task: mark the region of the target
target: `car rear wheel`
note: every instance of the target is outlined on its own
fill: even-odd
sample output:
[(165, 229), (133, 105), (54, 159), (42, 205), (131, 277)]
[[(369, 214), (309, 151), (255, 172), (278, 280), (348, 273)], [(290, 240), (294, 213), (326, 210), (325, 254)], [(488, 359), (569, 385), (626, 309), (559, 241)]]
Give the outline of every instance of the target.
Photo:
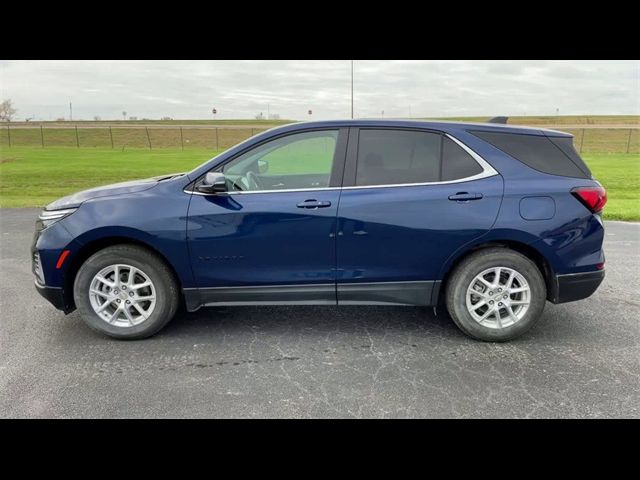
[(450, 315), (458, 327), (469, 336), (484, 341), (508, 341), (521, 335), (531, 328), (541, 315), (546, 301), (546, 287), (544, 279), (534, 262), (518, 252), (505, 248), (490, 248), (481, 250), (464, 259), (452, 274), (446, 288), (446, 304)]
[(173, 318), (178, 307), (179, 299), (178, 286), (170, 269), (157, 255), (143, 248), (132, 245), (117, 245), (102, 250), (89, 257), (80, 268), (74, 282), (74, 296), (76, 305), (84, 321), (90, 328), (112, 337), (124, 339), (137, 339), (149, 337), (157, 332)]

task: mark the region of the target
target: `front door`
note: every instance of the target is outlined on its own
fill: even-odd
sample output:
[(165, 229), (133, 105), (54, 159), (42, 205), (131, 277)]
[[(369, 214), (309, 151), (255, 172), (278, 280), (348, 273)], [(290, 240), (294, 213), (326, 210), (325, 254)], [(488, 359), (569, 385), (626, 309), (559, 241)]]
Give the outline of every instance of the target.
[(338, 303), (377, 303), (429, 305), (432, 301), (432, 293), (437, 286), (442, 265), (456, 250), (487, 232), (493, 224), (498, 213), (503, 191), (502, 178), (485, 162), (452, 137), (436, 132), (409, 130), (352, 128), (345, 170), (345, 183), (340, 200), (337, 244), (338, 266), (337, 287)]
[(206, 195), (194, 193), (190, 204), (188, 220), (188, 239), (193, 270), (203, 304), (293, 303), (310, 304), (336, 303), (335, 286), (335, 242), (336, 218), (347, 131), (335, 129), (296, 133), (270, 140), (231, 160), (217, 170), (225, 174), (228, 192)]

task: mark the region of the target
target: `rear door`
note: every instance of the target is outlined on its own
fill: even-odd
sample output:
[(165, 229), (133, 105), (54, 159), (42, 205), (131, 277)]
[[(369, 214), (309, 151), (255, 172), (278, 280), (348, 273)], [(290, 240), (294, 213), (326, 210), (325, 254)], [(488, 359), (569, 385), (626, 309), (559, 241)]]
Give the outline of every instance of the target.
[(350, 132), (343, 187), (338, 210), (337, 254), (337, 297), (340, 304), (379, 303), (427, 305), (431, 303), (431, 295), (439, 281), (440, 269), (445, 260), (460, 247), (486, 233), (495, 222), (503, 191), (502, 179), (493, 168), (458, 140), (440, 132), (404, 129), (354, 128)]

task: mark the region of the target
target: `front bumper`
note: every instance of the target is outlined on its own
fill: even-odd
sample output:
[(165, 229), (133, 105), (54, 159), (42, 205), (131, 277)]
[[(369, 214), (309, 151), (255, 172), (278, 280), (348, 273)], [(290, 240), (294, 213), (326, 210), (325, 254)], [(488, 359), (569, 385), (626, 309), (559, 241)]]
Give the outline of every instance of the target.
[(605, 270), (597, 270), (599, 271), (560, 275), (555, 275), (554, 283), (549, 300), (553, 303), (565, 303), (580, 300), (591, 296), (597, 289), (605, 277)]
[[(38, 293), (56, 308), (66, 313), (72, 312), (75, 308), (73, 301), (72, 288), (65, 279), (72, 257), (79, 249), (79, 245), (71, 236), (63, 224), (66, 218), (52, 224), (45, 228), (43, 222), (38, 217), (31, 247), (32, 272), (35, 278), (35, 286)], [(63, 250), (69, 250), (70, 252), (60, 269), (57, 263)]]
[(64, 293), (62, 288), (54, 287), (49, 287), (41, 285), (36, 281), (34, 282), (37, 292), (43, 297), (51, 303), (54, 307), (67, 313), (73, 309), (73, 307), (69, 305), (66, 305)]

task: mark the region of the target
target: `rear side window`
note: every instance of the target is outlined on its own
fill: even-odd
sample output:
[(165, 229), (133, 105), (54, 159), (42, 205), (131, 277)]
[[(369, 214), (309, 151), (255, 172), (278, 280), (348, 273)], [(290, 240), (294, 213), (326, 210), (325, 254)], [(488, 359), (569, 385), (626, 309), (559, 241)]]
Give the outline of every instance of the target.
[(441, 181), (450, 181), (470, 177), (482, 173), (482, 168), (464, 149), (451, 139), (445, 136), (443, 140), (442, 174)]
[(442, 134), (429, 132), (375, 129), (360, 129), (355, 185), (360, 186), (423, 183), (458, 180), (480, 174), (483, 170), (476, 160), (454, 141)]
[(569, 144), (561, 137), (551, 139), (545, 136), (490, 132), (474, 131), (471, 133), (501, 150), (535, 170), (554, 175), (584, 178), (590, 178), (590, 172), (571, 144), (571, 138), (567, 138)]
[(438, 182), (440, 173), (441, 136), (435, 133), (410, 131), (388, 130), (362, 129), (359, 134), (359, 139), (356, 174), (356, 185), (380, 185), (431, 182)]
[(586, 176), (590, 178), (593, 175), (578, 153), (575, 149), (572, 137), (549, 137), (549, 140), (557, 146), (564, 154), (570, 158), (573, 162)]

